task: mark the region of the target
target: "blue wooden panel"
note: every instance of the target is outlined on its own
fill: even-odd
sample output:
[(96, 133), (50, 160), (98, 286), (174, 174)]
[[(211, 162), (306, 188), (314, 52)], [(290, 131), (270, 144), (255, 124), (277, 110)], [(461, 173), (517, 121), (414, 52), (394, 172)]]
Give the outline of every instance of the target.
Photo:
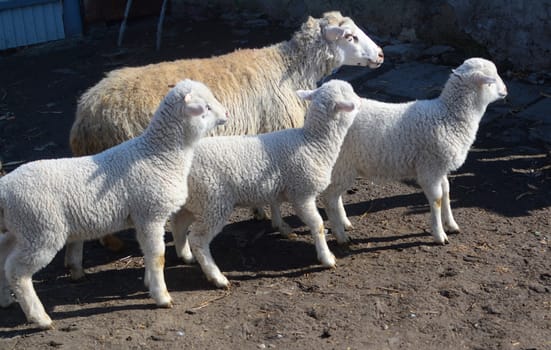
[(29, 45), (54, 40), (63, 39), (65, 36), (63, 22), (62, 2), (59, 0), (53, 2), (51, 1), (18, 8), (10, 8), (0, 9), (0, 50), (3, 49)]

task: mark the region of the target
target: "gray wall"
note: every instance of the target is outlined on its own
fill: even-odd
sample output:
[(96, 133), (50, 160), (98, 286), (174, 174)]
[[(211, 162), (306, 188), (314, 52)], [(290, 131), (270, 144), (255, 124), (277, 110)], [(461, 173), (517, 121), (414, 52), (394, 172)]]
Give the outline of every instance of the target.
[(318, 16), (325, 11), (336, 9), (351, 17), (371, 34), (385, 38), (397, 38), (404, 41), (420, 41), (427, 44), (444, 44), (463, 49), (469, 54), (487, 56), (502, 65), (506, 65), (516, 70), (539, 71), (551, 69), (551, 0), (348, 0), (198, 0), (172, 0), (174, 16), (202, 15), (247, 10), (266, 14), (270, 19), (282, 21), (289, 26), (296, 26), (304, 20), (307, 15)]

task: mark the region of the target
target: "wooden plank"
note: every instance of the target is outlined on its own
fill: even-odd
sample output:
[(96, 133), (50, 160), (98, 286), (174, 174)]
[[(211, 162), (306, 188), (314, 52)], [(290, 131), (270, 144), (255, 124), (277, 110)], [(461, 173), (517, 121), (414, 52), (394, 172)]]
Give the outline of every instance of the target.
[(0, 50), (10, 48), (34, 44), (49, 41), (61, 39), (65, 38), (63, 23), (62, 2), (58, 0), (54, 2), (50, 0), (49, 2), (20, 8), (12, 8), (0, 10)]

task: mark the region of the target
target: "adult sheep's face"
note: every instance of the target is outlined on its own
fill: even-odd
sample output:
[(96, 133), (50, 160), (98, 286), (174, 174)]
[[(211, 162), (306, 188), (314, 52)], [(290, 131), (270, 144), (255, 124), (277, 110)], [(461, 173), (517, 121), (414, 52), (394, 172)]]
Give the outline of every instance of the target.
[(376, 44), (347, 16), (337, 23), (329, 23), (321, 28), (326, 41), (333, 42), (336, 48), (339, 52), (342, 59), (342, 65), (367, 66), (371, 68), (377, 68), (381, 66), (384, 61), (384, 57), (383, 50)]
[(462, 80), (470, 84), (473, 88), (477, 90), (482, 104), (488, 104), (506, 97), (508, 93), (506, 86), (497, 71), (497, 69), (494, 63), (488, 60), (481, 58), (471, 58), (466, 60), (463, 64), (456, 69), (452, 70), (453, 74)]

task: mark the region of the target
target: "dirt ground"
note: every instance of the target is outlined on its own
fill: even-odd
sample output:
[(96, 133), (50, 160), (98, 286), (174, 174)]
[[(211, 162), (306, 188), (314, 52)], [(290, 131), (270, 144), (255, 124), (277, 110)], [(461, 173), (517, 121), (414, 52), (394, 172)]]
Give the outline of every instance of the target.
[[(547, 146), (530, 142), (508, 143), (494, 136), (502, 132), (507, 118), (484, 125), (465, 165), (451, 176), (452, 207), (462, 233), (450, 235), (450, 245), (433, 245), (429, 230), (428, 204), (418, 186), (400, 183), (378, 184), (359, 179), (345, 197), (346, 208), (355, 227), (349, 234), (354, 241), (347, 248), (339, 247), (329, 234), (329, 246), (338, 258), (338, 268), (327, 270), (318, 265), (312, 240), (302, 223), (287, 209), (286, 218), (299, 237), (289, 241), (272, 232), (269, 223), (252, 221), (246, 210), (237, 210), (230, 223), (211, 245), (215, 259), (233, 285), (229, 291), (213, 289), (196, 265), (185, 265), (177, 259), (168, 233), (166, 280), (175, 304), (173, 309), (156, 309), (143, 284), (143, 259), (131, 232), (122, 235), (127, 246), (120, 254), (107, 251), (94, 241), (85, 245), (86, 280), (73, 284), (63, 266), (62, 251), (48, 267), (34, 276), (35, 287), (57, 328), (42, 333), (27, 323), (18, 305), (0, 311), (0, 349), (122, 349), (131, 348), (262, 349), (266, 348), (307, 349), (551, 349), (551, 155)], [(0, 155), (7, 171), (24, 161), (70, 155), (67, 142), (77, 98), (82, 92), (100, 80), (104, 73), (124, 65), (140, 65), (174, 58), (217, 55), (237, 47), (260, 46), (289, 38), (292, 29), (266, 27), (249, 30), (202, 23), (167, 23), (161, 53), (154, 52), (155, 22), (145, 21), (130, 23), (123, 49), (115, 48), (117, 26), (95, 28), (83, 39), (20, 50), (0, 56)]]

